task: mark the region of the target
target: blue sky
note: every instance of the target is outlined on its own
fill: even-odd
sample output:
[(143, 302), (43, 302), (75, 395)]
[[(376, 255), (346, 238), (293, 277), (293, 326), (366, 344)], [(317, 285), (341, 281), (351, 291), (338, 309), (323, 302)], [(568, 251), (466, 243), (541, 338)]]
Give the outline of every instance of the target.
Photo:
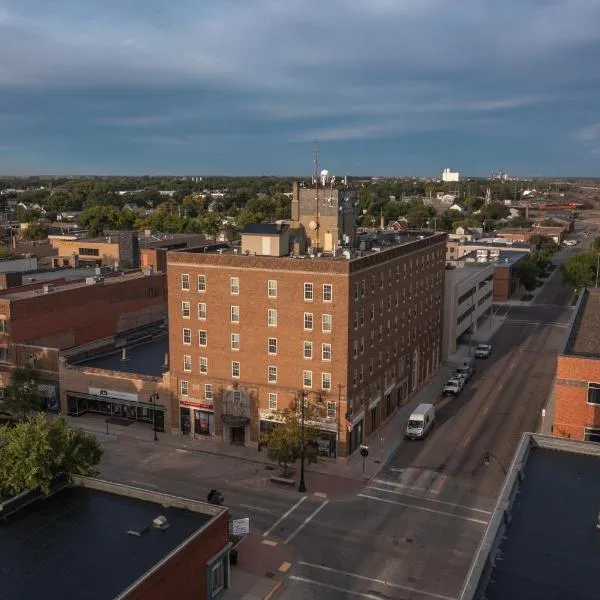
[(92, 3), (81, 0), (0, 0), (0, 173), (311, 174), (313, 140), (320, 141), (321, 166), (337, 174), (430, 175), (448, 167), (473, 175), (486, 175), (499, 168), (520, 175), (600, 175), (600, 2), (596, 0), (249, 0), (104, 0)]

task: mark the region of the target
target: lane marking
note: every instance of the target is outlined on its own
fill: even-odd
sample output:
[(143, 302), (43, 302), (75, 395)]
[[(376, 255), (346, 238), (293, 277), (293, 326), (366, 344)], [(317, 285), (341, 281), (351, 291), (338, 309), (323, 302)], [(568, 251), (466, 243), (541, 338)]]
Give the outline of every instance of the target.
[[(301, 561), (296, 564), (323, 571), (332, 574), (337, 574), (367, 582), (381, 585), (387, 587), (431, 597), (440, 600), (455, 600), (454, 598), (445, 595), (424, 591), (413, 587), (397, 584), (380, 579), (368, 577), (354, 573), (335, 569), (321, 565)], [(333, 589), (337, 589), (341, 591), (347, 591), (328, 584), (324, 584), (304, 578), (296, 576), (292, 576), (289, 578), (320, 585)], [(374, 598), (381, 600), (381, 595), (376, 595), (358, 592), (352, 590), (348, 593), (359, 595), (368, 598)]]
[(389, 470), (393, 472), (400, 472), (400, 473), (404, 471), (404, 469), (398, 468), (390, 468)]
[(262, 544), (263, 544), (274, 547), (278, 545), (278, 542), (273, 540), (268, 539), (264, 539), (262, 542)]
[[(471, 511), (489, 515), (493, 514), (491, 511), (480, 509), (446, 501), (439, 500), (420, 495), (415, 495), (399, 491), (386, 489), (377, 487), (369, 486), (370, 489), (386, 493), (400, 495), (429, 502), (451, 506)], [(441, 481), (445, 482), (443, 477)]]
[(390, 450), (386, 455), (384, 459), (384, 464), (387, 463), (394, 454), (396, 452), (403, 442), (403, 440), (399, 439)]
[(327, 494), (322, 492), (316, 492), (312, 495), (319, 498), (327, 498)]
[(261, 512), (269, 513), (271, 512), (270, 510), (255, 506), (246, 504), (241, 504), (238, 506), (242, 507)]
[(329, 500), (326, 500), (321, 504), (295, 529), (285, 541), (284, 544), (290, 543), (299, 532), (322, 510), (329, 502)]
[(490, 408), (488, 404), (483, 412), (484, 415), (488, 413), (489, 412), (489, 408)]
[(268, 537), (269, 534), (282, 522), (295, 510), (300, 506), (300, 504), (306, 500), (307, 496), (303, 496), (287, 511), (269, 528), (263, 533), (263, 537)]
[(470, 441), (472, 437), (470, 434), (464, 441), (462, 445), (464, 447), (466, 447)]
[(280, 566), (278, 569), (280, 572), (285, 573), (291, 568), (291, 563), (287, 561), (284, 561)]
[(140, 485), (145, 486), (150, 488), (159, 489), (159, 486), (152, 483), (142, 481), (132, 480), (131, 479), (131, 483), (138, 485)]
[(383, 498), (381, 498), (365, 494), (359, 494), (357, 496), (376, 501), (383, 502), (417, 510), (419, 510), (441, 515), (448, 516), (471, 522), (480, 524), (487, 525), (488, 521), (481, 520), (469, 517), (467, 517), (444, 511), (441, 511), (425, 507), (404, 503)]

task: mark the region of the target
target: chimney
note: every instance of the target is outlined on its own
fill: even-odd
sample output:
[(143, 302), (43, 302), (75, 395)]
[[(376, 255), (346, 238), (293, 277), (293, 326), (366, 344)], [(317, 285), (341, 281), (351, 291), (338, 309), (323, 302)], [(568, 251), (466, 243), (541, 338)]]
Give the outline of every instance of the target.
[(384, 229), (385, 227), (385, 219), (383, 213), (380, 217), (380, 229)]

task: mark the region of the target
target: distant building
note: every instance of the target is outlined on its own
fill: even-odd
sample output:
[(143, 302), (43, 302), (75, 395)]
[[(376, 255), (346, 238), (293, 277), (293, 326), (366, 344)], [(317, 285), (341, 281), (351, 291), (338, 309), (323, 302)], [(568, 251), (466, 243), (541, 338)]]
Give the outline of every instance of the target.
[(451, 171), (451, 169), (449, 168), (445, 168), (442, 173), (442, 181), (447, 183), (452, 182), (458, 182), (460, 179), (460, 173), (458, 172)]
[(458, 233), (454, 235), (450, 234), (446, 243), (446, 260), (451, 261), (460, 259), (464, 256), (475, 252), (482, 251), (479, 256), (497, 256), (499, 252), (506, 251), (514, 251), (530, 253), (535, 250), (535, 246), (528, 242), (514, 242), (509, 238), (483, 238), (474, 236), (460, 235)]
[(49, 498), (31, 493), (1, 504), (0, 562), (2, 566), (2, 600), (21, 600), (38, 598), (82, 600), (89, 598), (129, 600), (163, 600), (170, 597), (179, 600), (215, 600), (230, 586), (230, 567), (228, 535), (229, 515), (227, 509), (190, 499), (75, 475), (71, 482), (56, 482)]
[(532, 237), (542, 235), (551, 238), (557, 245), (563, 242), (565, 230), (564, 226), (552, 227), (537, 226), (533, 228), (506, 228), (498, 230), (495, 235), (500, 238), (510, 239), (514, 242), (529, 242)]

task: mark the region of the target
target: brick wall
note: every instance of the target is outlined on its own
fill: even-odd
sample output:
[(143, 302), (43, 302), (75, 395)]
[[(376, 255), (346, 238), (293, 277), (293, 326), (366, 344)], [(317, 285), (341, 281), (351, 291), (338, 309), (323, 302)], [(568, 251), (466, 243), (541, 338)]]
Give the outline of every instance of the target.
[(596, 359), (570, 356), (559, 356), (557, 360), (553, 426), (553, 434), (560, 436), (583, 440), (586, 426), (600, 428), (600, 406), (588, 404), (588, 382), (600, 383), (600, 360)]
[(219, 516), (195, 537), (146, 578), (133, 590), (125, 596), (123, 600), (164, 600), (170, 598), (178, 600), (202, 600), (207, 598), (207, 562), (226, 546), (228, 539), (228, 512)]

